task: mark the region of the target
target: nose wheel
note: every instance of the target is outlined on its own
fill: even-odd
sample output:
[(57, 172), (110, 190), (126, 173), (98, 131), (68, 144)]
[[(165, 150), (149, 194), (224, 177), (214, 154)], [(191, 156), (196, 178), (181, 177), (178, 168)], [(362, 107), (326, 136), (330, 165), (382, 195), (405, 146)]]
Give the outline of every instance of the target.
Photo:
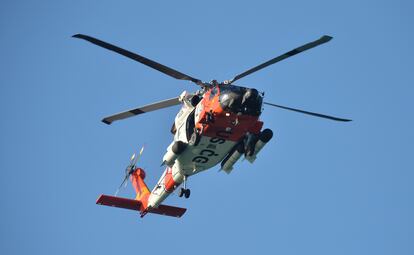
[(190, 189), (188, 189), (186, 188), (187, 176), (184, 176), (183, 185), (185, 187), (180, 188), (179, 193), (179, 197), (183, 197), (184, 196), (185, 198), (189, 198), (191, 193)]

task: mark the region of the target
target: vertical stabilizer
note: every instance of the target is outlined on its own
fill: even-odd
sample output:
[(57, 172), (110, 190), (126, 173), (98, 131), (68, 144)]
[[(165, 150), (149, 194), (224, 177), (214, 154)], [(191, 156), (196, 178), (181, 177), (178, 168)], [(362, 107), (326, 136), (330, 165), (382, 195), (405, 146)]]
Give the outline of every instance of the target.
[(145, 173), (143, 169), (137, 167), (131, 175), (131, 181), (136, 193), (136, 197), (135, 199), (141, 202), (143, 208), (141, 209), (145, 210), (147, 207), (148, 202), (148, 198), (150, 194), (150, 192), (147, 186), (144, 181), (145, 177)]

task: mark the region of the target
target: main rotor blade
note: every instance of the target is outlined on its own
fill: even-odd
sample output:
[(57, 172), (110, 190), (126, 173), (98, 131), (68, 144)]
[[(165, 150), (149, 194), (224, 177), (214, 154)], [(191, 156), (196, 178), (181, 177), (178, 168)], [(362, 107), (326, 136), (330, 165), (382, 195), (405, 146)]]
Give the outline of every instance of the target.
[(264, 104), (269, 105), (280, 108), (284, 109), (301, 113), (318, 117), (332, 120), (346, 122), (351, 121), (353, 121), (349, 119), (337, 118), (339, 117), (330, 116), (322, 114), (306, 111), (298, 109), (288, 107), (274, 104), (266, 102), (264, 102)]
[(166, 66), (149, 59), (137, 54), (124, 49), (118, 47), (87, 35), (80, 34), (76, 34), (71, 37), (83, 39), (92, 43), (99, 46), (115, 52), (134, 60), (159, 71), (174, 78), (182, 80), (188, 80), (193, 82), (201, 86), (204, 84), (201, 80), (197, 79)]
[(230, 83), (231, 83), (248, 75), (249, 75), (266, 67), (276, 63), (290, 57), (307, 50), (313, 48), (317, 46), (325, 43), (331, 40), (333, 38), (330, 36), (324, 35), (319, 39), (315, 41), (306, 44), (292, 50), (284, 54), (274, 58), (268, 61), (248, 70), (236, 76), (232, 79)]
[(106, 117), (101, 121), (109, 125), (113, 122), (119, 120), (120, 120), (131, 117), (148, 112), (169, 107), (180, 104), (178, 97), (177, 98), (173, 98), (161, 101), (147, 105), (133, 109), (116, 114)]

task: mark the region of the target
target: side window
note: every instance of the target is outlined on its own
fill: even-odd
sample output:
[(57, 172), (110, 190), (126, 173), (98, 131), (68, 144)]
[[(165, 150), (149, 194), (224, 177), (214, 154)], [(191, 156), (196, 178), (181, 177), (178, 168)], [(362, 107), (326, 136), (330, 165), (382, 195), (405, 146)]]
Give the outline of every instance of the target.
[(213, 99), (216, 94), (218, 93), (218, 89), (217, 86), (214, 86), (211, 90), (209, 98), (209, 100)]
[(186, 133), (187, 141), (189, 141), (190, 140), (192, 135), (194, 131), (195, 123), (195, 113), (196, 109), (194, 109), (187, 118), (186, 123)]

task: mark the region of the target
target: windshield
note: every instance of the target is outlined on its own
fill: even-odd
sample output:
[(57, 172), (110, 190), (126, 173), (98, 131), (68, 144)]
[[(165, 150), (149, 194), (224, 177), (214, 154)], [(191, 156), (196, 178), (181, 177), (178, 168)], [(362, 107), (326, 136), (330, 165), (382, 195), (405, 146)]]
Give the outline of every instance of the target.
[(236, 113), (240, 113), (257, 116), (261, 113), (262, 102), (262, 98), (256, 89), (252, 89), (231, 85), (220, 85), (220, 92), (219, 101), (221, 106), (224, 110), (229, 111)]

